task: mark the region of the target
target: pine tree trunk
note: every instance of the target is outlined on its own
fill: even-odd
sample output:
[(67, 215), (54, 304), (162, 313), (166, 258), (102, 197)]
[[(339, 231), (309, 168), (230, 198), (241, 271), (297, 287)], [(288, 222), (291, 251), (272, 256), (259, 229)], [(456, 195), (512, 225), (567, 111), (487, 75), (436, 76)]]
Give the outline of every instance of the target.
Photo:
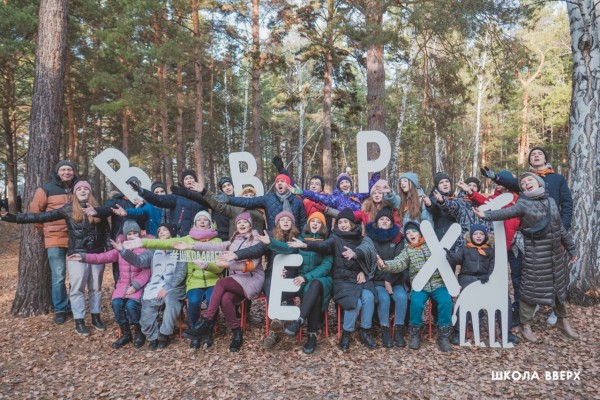
[(16, 213), (17, 206), (16, 205), (17, 190), (16, 179), (16, 162), (15, 151), (16, 143), (14, 139), (13, 122), (11, 119), (11, 104), (16, 104), (15, 99), (15, 83), (14, 68), (11, 60), (8, 60), (2, 68), (3, 74), (2, 78), (4, 83), (2, 90), (2, 121), (6, 153), (6, 178), (7, 196), (9, 204), (9, 212)]
[(574, 202), (573, 225), (569, 232), (575, 240), (579, 258), (572, 268), (570, 276), (570, 300), (578, 304), (588, 305), (600, 302), (600, 206), (600, 145), (599, 141), (600, 131), (600, 10), (593, 0), (581, 0), (567, 3), (570, 22), (571, 44), (573, 56), (573, 85), (570, 122), (571, 134), (569, 145), (570, 186), (572, 189)]
[(367, 47), (367, 56), (366, 60), (367, 70), (367, 109), (368, 115), (367, 130), (377, 130), (385, 133), (385, 112), (384, 108), (385, 92), (384, 48), (382, 41), (383, 39), (383, 30), (382, 21), (385, 10), (385, 0), (367, 0), (365, 6), (365, 15), (367, 35), (371, 41)]
[(198, 179), (204, 179), (204, 155), (202, 147), (203, 145), (203, 74), (201, 54), (202, 45), (201, 40), (200, 23), (198, 13), (199, 4), (198, 0), (192, 0), (192, 15), (194, 39), (194, 61), (195, 83), (195, 121), (194, 148), (195, 168)]
[(122, 140), (122, 151), (125, 155), (129, 156), (129, 138), (130, 134), (129, 123), (129, 111), (126, 107), (121, 110), (121, 118)]
[(183, 128), (183, 117), (184, 97), (183, 88), (182, 65), (178, 63), (177, 68), (177, 105), (176, 128), (176, 157), (177, 167), (176, 165), (177, 176), (181, 176), (182, 171), (185, 169), (185, 144)]
[(252, 142), (250, 147), (257, 162), (257, 171), (256, 176), (260, 179), (264, 181), (262, 152), (261, 129), (260, 100), (260, 80), (262, 69), (262, 63), (260, 49), (259, 24), (259, 6), (260, 0), (252, 0), (252, 37), (253, 41), (252, 52), (252, 69), (251, 73), (252, 81)]
[[(50, 173), (58, 160), (58, 156), (63, 100), (63, 79), (67, 38), (67, 30), (68, 0), (41, 0), (39, 12), (38, 40), (36, 47), (36, 71), (31, 109), (26, 181), (24, 197), (24, 204), (29, 204), (37, 187), (43, 185), (50, 177)], [(11, 310), (12, 315), (23, 317), (47, 313), (52, 310), (50, 283), (50, 273), (42, 236), (32, 223), (23, 226), (18, 269), (18, 284)]]
[[(324, 192), (332, 193), (335, 185), (333, 181), (333, 171), (332, 160), (333, 162), (332, 145), (331, 114), (332, 106), (332, 86), (333, 58), (331, 52), (329, 51), (325, 53), (325, 67), (323, 89), (323, 144), (322, 171), (325, 182)], [(333, 4), (333, 0), (329, 0), (329, 3)]]

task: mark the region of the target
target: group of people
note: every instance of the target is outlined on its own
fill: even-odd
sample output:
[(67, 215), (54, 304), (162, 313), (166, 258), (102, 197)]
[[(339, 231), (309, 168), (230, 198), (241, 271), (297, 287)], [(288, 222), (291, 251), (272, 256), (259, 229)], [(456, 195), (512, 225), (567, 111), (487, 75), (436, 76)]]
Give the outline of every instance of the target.
[[(89, 182), (77, 179), (75, 165), (65, 160), (58, 162), (52, 181), (37, 190), (26, 214), (5, 214), (1, 219), (8, 222), (42, 224), (52, 277), (52, 297), (56, 324), (62, 324), (72, 312), (77, 334), (87, 336), (85, 291), (87, 287), (92, 327), (98, 330), (107, 330), (101, 318), (102, 281), (105, 263), (112, 263), (115, 286), (112, 296), (113, 313), (121, 334), (112, 346), (117, 349), (129, 343), (141, 348), (147, 340), (150, 350), (167, 347), (183, 304), (187, 306), (189, 328), (184, 333), (193, 348), (210, 347), (220, 310), (233, 334), (229, 351), (238, 352), (244, 343), (238, 309), (263, 294), (269, 299), (274, 258), (280, 254), (300, 254), (303, 261), (301, 267), (288, 267), (283, 272), (300, 290), (281, 297), (287, 303), (300, 296), (300, 317), (294, 321), (272, 320), (262, 347), (273, 348), (285, 335), (294, 336), (306, 325), (307, 339), (303, 351), (309, 355), (317, 349), (317, 333), (332, 300), (341, 307), (344, 320), (339, 349), (347, 351), (360, 316), (358, 341), (371, 349), (379, 346), (372, 329), (374, 324), (380, 325), (380, 343), (384, 348), (403, 347), (419, 350), (424, 303), (432, 301), (440, 351), (447, 352), (458, 342), (458, 327), (451, 324), (453, 301), (438, 270), (419, 291), (411, 284), (432, 253), (421, 232), (421, 221), (430, 221), (439, 240), (454, 223), (460, 224), (463, 233), (446, 255), (452, 268), (459, 266), (458, 281), (462, 288), (476, 281), (486, 284), (494, 268), (493, 221), (503, 220), (514, 295), (512, 319), (526, 341), (539, 342), (530, 325), (538, 305), (552, 306), (559, 328), (571, 340), (579, 337), (568, 321), (566, 302), (568, 263), (576, 260), (575, 245), (569, 234), (573, 199), (563, 176), (553, 171), (544, 148), (534, 147), (529, 154), (530, 170), (516, 178), (509, 172), (482, 168), (481, 173), (495, 183), (495, 193), (488, 197), (480, 194), (481, 182), (475, 176), (458, 183), (456, 192), (451, 177), (442, 172), (436, 174), (430, 196), (425, 194), (415, 173), (401, 174), (398, 188), (393, 188), (378, 174), (372, 174), (368, 193), (355, 193), (351, 176), (343, 173), (337, 177), (333, 194), (324, 193), (325, 180), (317, 174), (310, 179), (308, 190), (298, 189), (278, 156), (273, 161), (278, 171), (272, 191), (260, 197), (252, 186), (234, 188), (232, 178), (222, 177), (218, 182), (218, 193), (211, 192), (192, 170), (185, 170), (169, 195), (163, 182), (154, 182), (149, 190), (142, 188), (135, 177), (127, 182), (145, 201), (134, 204), (118, 191), (101, 207), (92, 194)], [(513, 201), (502, 210), (481, 212), (477, 207), (503, 193), (513, 193)], [(516, 344), (520, 340), (509, 331), (500, 333)], [(64, 278), (68, 270), (70, 286), (68, 297)]]

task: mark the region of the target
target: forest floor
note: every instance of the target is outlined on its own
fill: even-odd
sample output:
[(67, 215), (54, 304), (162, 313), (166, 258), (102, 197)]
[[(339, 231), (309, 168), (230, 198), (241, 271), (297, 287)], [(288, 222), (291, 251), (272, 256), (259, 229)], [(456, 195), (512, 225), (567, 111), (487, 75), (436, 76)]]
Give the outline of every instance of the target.
[[(52, 325), (52, 314), (16, 319), (9, 313), (17, 285), (19, 228), (0, 222), (0, 237), (4, 238), (0, 256), (0, 398), (76, 398), (139, 398), (143, 399), (248, 398), (270, 399), (413, 398), (553, 398), (585, 399), (599, 398), (600, 377), (599, 306), (587, 308), (571, 306), (572, 324), (582, 337), (581, 341), (569, 342), (556, 329), (546, 325), (547, 308), (538, 314), (534, 329), (544, 342), (536, 345), (521, 343), (513, 349), (457, 348), (451, 353), (441, 353), (435, 341), (424, 337), (419, 352), (403, 348), (367, 350), (354, 336), (350, 350), (343, 354), (336, 346), (336, 318), (330, 313), (330, 337), (319, 336), (317, 351), (311, 355), (302, 354), (303, 342), (285, 337), (273, 350), (262, 350), (264, 326), (250, 325), (245, 335), (242, 350), (238, 353), (229, 353), (230, 334), (225, 332), (223, 321), (213, 347), (207, 350), (191, 350), (187, 340), (177, 337), (167, 349), (152, 352), (130, 346), (116, 351), (110, 347), (117, 334), (117, 326), (110, 310), (110, 297), (113, 280), (109, 268), (105, 269), (103, 317), (109, 328), (106, 332), (93, 331), (91, 336), (84, 338), (77, 337), (71, 318), (62, 326)], [(555, 371), (579, 372), (579, 379), (547, 380), (546, 375)], [(493, 380), (493, 373), (509, 371), (509, 380)], [(264, 313), (256, 304), (251, 311), (264, 320)]]

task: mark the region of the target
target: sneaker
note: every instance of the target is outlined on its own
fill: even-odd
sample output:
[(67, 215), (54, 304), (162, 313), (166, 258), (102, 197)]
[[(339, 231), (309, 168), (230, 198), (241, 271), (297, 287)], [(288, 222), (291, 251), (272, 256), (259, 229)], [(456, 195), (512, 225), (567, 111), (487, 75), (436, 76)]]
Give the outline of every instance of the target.
[(549, 316), (546, 322), (547, 322), (548, 325), (552, 326), (556, 325), (558, 319), (554, 311), (549, 315)]
[(284, 333), (289, 336), (293, 337), (297, 335), (303, 321), (297, 320), (286, 325), (284, 329)]
[(275, 331), (270, 331), (268, 336), (267, 336), (263, 342), (263, 348), (265, 349), (269, 349), (274, 347), (280, 340)]
[(53, 322), (53, 323), (57, 325), (61, 325), (64, 324), (67, 318), (67, 313), (65, 312), (57, 312), (55, 315)]

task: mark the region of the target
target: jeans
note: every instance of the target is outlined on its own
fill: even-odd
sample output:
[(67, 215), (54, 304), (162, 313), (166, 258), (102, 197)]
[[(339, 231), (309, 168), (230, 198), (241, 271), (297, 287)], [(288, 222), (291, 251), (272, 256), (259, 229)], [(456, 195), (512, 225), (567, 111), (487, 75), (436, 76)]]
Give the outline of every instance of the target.
[(511, 278), (513, 286), (514, 292), (514, 296), (513, 309), (518, 310), (519, 308), (520, 290), (521, 282), (522, 266), (522, 262), (523, 254), (520, 252), (518, 257), (515, 257), (511, 249), (508, 253), (508, 262), (510, 266), (511, 270)]
[(391, 296), (386, 290), (384, 286), (375, 286), (378, 296), (379, 301), (377, 306), (378, 316), (381, 326), (385, 327), (389, 327), (389, 320), (391, 301), (393, 298), (395, 305), (395, 325), (404, 325), (404, 321), (406, 316), (407, 306), (407, 294), (403, 286), (404, 285), (396, 285), (392, 287), (393, 292)]
[(188, 304), (188, 316), (190, 325), (193, 326), (198, 319), (200, 314), (201, 305), (203, 300), (207, 300), (206, 301), (207, 308), (210, 302), (211, 296), (213, 292), (214, 286), (206, 288), (199, 288), (191, 289), (187, 292)]
[(102, 292), (101, 288), (105, 264), (92, 264), (75, 261), (69, 261), (67, 266), (69, 275), (70, 285), (70, 301), (74, 319), (81, 319), (85, 318), (85, 290), (87, 286), (88, 293), (90, 314), (100, 314), (101, 310)]
[(356, 321), (360, 312), (361, 314), (361, 323), (360, 325), (362, 329), (371, 329), (372, 317), (374, 312), (375, 300), (373, 292), (369, 290), (363, 289), (360, 297), (355, 308), (350, 310), (345, 310), (343, 320), (343, 330), (350, 332), (354, 331)]
[(141, 311), (142, 307), (141, 303), (137, 300), (125, 298), (116, 298), (112, 300), (112, 307), (116, 322), (120, 325), (137, 324), (140, 322)]
[(452, 299), (446, 287), (441, 287), (431, 292), (411, 290), (410, 321), (410, 325), (421, 326), (422, 324), (422, 315), (425, 303), (430, 297), (437, 303), (438, 313), (438, 327), (446, 327), (451, 326), (452, 303)]
[(47, 248), (47, 252), (49, 264), (51, 271), (51, 292), (54, 309), (56, 313), (65, 313), (70, 310), (70, 306), (65, 283), (66, 277), (66, 262), (67, 248), (61, 247), (53, 247)]

